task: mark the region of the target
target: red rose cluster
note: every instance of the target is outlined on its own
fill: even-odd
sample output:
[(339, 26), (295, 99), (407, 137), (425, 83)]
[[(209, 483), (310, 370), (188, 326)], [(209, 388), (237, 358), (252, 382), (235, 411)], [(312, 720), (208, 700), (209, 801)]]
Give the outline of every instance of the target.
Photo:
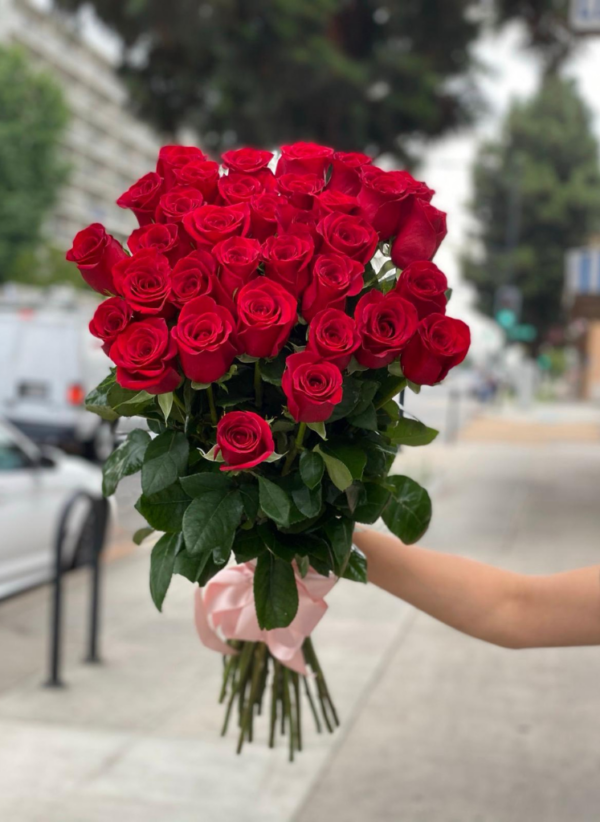
[[(380, 369), (398, 360), (406, 378), (417, 384), (436, 384), (465, 357), (470, 343), (467, 325), (445, 315), (447, 278), (431, 261), (446, 233), (446, 215), (430, 204), (434, 192), (405, 171), (382, 171), (365, 154), (340, 152), (310, 142), (283, 146), (276, 164), (272, 152), (250, 148), (226, 151), (221, 166), (195, 147), (165, 146), (160, 150), (156, 170), (145, 175), (117, 199), (120, 206), (131, 209), (140, 223), (124, 248), (97, 223), (78, 233), (67, 255), (93, 289), (110, 297), (99, 306), (89, 328), (116, 365), (116, 379), (122, 387), (159, 394), (176, 390), (184, 376), (197, 383), (212, 383), (225, 375), (238, 355), (270, 359), (281, 353), (297, 323), (307, 325), (306, 348), (288, 355), (282, 385), (291, 415), (299, 422), (325, 422), (342, 398), (343, 373), (353, 356), (365, 368)], [(254, 419), (240, 428), (239, 412), (231, 412), (221, 422), (218, 445), (230, 467), (236, 464), (231, 451), (243, 456), (243, 468), (255, 464), (257, 447), (264, 454), (273, 441), (264, 424)], [(391, 291), (380, 290), (369, 268), (372, 288), (365, 289), (365, 269), (383, 245), (400, 274)]]

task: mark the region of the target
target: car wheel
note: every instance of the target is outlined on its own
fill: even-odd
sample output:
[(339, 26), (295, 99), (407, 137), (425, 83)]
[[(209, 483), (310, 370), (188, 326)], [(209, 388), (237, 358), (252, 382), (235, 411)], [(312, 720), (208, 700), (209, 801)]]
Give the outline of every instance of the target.
[(103, 463), (106, 461), (113, 451), (115, 446), (115, 437), (113, 428), (109, 423), (103, 422), (97, 427), (92, 439), (86, 443), (85, 450), (85, 456), (92, 461)]

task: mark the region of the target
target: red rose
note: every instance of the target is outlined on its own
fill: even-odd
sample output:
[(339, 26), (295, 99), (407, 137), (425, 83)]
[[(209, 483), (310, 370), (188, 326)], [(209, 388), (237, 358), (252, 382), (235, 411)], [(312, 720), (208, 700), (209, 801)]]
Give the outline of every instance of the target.
[(191, 146), (167, 145), (160, 148), (156, 171), (164, 178), (166, 187), (169, 188), (176, 184), (176, 171), (182, 168), (190, 162), (202, 162), (208, 159), (204, 153), (198, 148)]
[(158, 315), (164, 313), (171, 294), (171, 271), (167, 258), (153, 249), (143, 249), (131, 257), (126, 257), (114, 266), (113, 271), (115, 286), (118, 294), (125, 298), (134, 311), (148, 315)]
[(151, 318), (131, 323), (116, 339), (110, 348), (110, 357), (117, 366), (116, 377), (118, 384), (127, 389), (147, 392), (153, 394), (167, 393), (174, 390), (182, 380), (174, 365), (177, 349), (175, 341), (171, 339), (166, 321), (162, 318)]
[(415, 334), (401, 354), (401, 364), (404, 375), (412, 382), (421, 385), (433, 385), (443, 380), (451, 368), (461, 363), (467, 355), (470, 344), (470, 328), (462, 321), (439, 314), (431, 314), (419, 323)]
[(277, 208), (277, 230), (279, 234), (288, 234), (301, 235), (310, 237), (315, 248), (320, 241), (320, 238), (317, 232), (318, 213), (313, 210), (299, 209), (287, 202), (285, 198), (280, 198)]
[(317, 227), (318, 232), (322, 238), (322, 246), (320, 250), (324, 253), (329, 252), (342, 253), (360, 262), (364, 265), (371, 260), (376, 250), (380, 238), (369, 223), (357, 216), (338, 213), (332, 213), (322, 218)]
[(434, 207), (425, 200), (416, 199), (407, 217), (399, 229), (391, 247), (391, 259), (397, 267), (403, 269), (413, 262), (432, 259), (447, 233), (446, 214)]
[(274, 451), (274, 442), (270, 427), (266, 420), (254, 412), (246, 411), (232, 411), (224, 415), (218, 422), (216, 434), (217, 448), (227, 464), (221, 466), (221, 471), (250, 469), (267, 459)]
[(196, 298), (209, 295), (234, 314), (235, 309), (233, 301), (219, 281), (216, 275), (216, 261), (208, 251), (202, 249), (198, 249), (180, 260), (173, 269), (171, 277), (171, 285), (172, 291), (171, 300), (176, 306), (181, 307)]
[(448, 288), (447, 278), (443, 273), (434, 263), (425, 261), (412, 262), (401, 274), (393, 290), (411, 302), (417, 310), (420, 320), (432, 313), (444, 314), (446, 310), (447, 299), (445, 293)]
[(119, 297), (111, 297), (101, 303), (96, 309), (89, 326), (90, 333), (104, 342), (103, 349), (108, 356), (112, 344), (119, 334), (122, 333), (132, 319), (133, 312), (126, 302)]
[(343, 393), (342, 388), (343, 377), (339, 368), (332, 362), (321, 359), (317, 353), (306, 351), (289, 355), (286, 360), (286, 366), (282, 380), (282, 388), (286, 396), (290, 413), (297, 422), (315, 423), (327, 420), (331, 415), (335, 406), (341, 401)]
[(357, 152), (335, 152), (332, 159), (332, 173), (327, 189), (340, 191), (349, 195), (356, 196), (360, 190), (361, 186), (361, 172), (363, 168), (367, 167), (372, 163), (372, 159), (368, 155)]
[(324, 177), (313, 174), (299, 174), (290, 173), (284, 174), (277, 178), (277, 190), (288, 199), (291, 204), (297, 208), (304, 209), (311, 209), (313, 205), (314, 195), (318, 194), (323, 188), (325, 183)]
[(237, 204), (229, 206), (205, 205), (184, 216), (183, 223), (186, 230), (191, 237), (201, 245), (211, 246), (232, 236), (246, 236), (249, 228), (249, 210), (247, 204)]
[(225, 203), (231, 205), (239, 203), (246, 203), (263, 192), (263, 187), (259, 178), (253, 175), (234, 173), (220, 177), (218, 183), (218, 189), (222, 199)]
[(327, 189), (314, 198), (314, 207), (319, 215), (319, 220), (328, 213), (339, 212), (347, 214), (356, 214), (359, 210), (359, 206), (357, 198), (338, 190)]
[(296, 142), (298, 143), (281, 146), (281, 155), (278, 161), (276, 172), (277, 177), (289, 173), (310, 173), (323, 177), (326, 169), (330, 164), (334, 152), (332, 148), (308, 142)]
[(236, 297), (239, 339), (243, 351), (250, 356), (271, 358), (277, 356), (287, 341), (297, 318), (297, 301), (288, 291), (277, 283), (260, 276), (249, 282), (238, 291)]
[(377, 369), (388, 365), (396, 358), (415, 332), (418, 322), (417, 312), (412, 304), (392, 291), (385, 295), (374, 289), (360, 298), (355, 311), (356, 326), (361, 340), (360, 347), (355, 354), (359, 363), (369, 368)]
[(265, 274), (268, 278), (281, 284), (296, 297), (300, 296), (308, 284), (309, 280), (309, 264), (314, 253), (314, 244), (308, 235), (299, 235), (285, 234), (268, 238), (262, 247), (262, 256), (265, 263)]
[(169, 191), (161, 196), (156, 212), (156, 221), (162, 223), (180, 223), (185, 215), (198, 208), (203, 204), (203, 196), (198, 190), (181, 186), (175, 186)]
[(226, 291), (233, 295), (235, 291), (247, 282), (256, 274), (261, 254), (261, 245), (259, 240), (242, 237), (232, 237), (216, 245), (213, 249), (214, 256), (221, 267), (219, 278)]
[(308, 350), (313, 351), (323, 358), (337, 365), (340, 370), (344, 370), (348, 365), (353, 354), (360, 344), (360, 338), (356, 329), (355, 321), (343, 311), (335, 308), (326, 308), (316, 314), (310, 324), (308, 331)]
[(116, 293), (112, 272), (113, 266), (127, 256), (121, 245), (115, 238), (108, 234), (102, 225), (97, 222), (76, 233), (72, 247), (66, 254), (66, 259), (76, 264), (86, 283), (93, 289), (102, 294)]
[(179, 316), (177, 324), (170, 332), (177, 345), (183, 372), (192, 381), (202, 383), (210, 383), (219, 379), (228, 371), (238, 351), (238, 346), (235, 328), (235, 322), (230, 312), (222, 306), (218, 305), (211, 296), (203, 296), (192, 300), (184, 305)]
[(266, 192), (250, 200), (251, 218), (251, 234), (262, 243), (277, 232), (277, 209), (281, 200), (279, 196), (273, 192)]
[(386, 241), (396, 234), (399, 226), (411, 209), (417, 184), (409, 173), (401, 171), (386, 172), (374, 166), (367, 166), (362, 173), (362, 186), (358, 196), (358, 200), (363, 218), (371, 224), (382, 240)]
[(152, 248), (165, 255), (171, 264), (190, 252), (192, 248), (189, 238), (182, 232), (180, 238), (179, 225), (172, 223), (163, 224), (153, 223), (134, 230), (128, 240), (128, 246), (133, 254), (142, 249)]
[(132, 210), (137, 219), (140, 226), (153, 222), (157, 205), (163, 188), (163, 178), (154, 172), (150, 172), (142, 177), (117, 199), (116, 203), (120, 207)]
[(355, 296), (363, 289), (364, 265), (344, 255), (330, 253), (318, 255), (313, 261), (311, 281), (304, 292), (302, 300), (302, 315), (309, 323), (316, 313), (322, 309), (329, 307), (344, 310), (347, 296)]
[(244, 147), (239, 149), (227, 151), (223, 153), (222, 158), (223, 165), (231, 171), (248, 174), (252, 174), (266, 168), (274, 156), (273, 153), (268, 151), (249, 147)]
[(217, 194), (217, 188), (219, 177), (219, 164), (213, 161), (207, 160), (202, 161), (192, 161), (181, 167), (174, 170), (175, 177), (178, 185), (195, 189), (201, 193), (206, 203), (213, 203)]

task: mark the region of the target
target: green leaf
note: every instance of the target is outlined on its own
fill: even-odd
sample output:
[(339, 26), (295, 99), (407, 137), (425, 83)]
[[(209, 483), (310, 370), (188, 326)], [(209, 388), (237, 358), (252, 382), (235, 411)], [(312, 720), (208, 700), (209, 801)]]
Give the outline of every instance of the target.
[(391, 491), (392, 497), (382, 514), (384, 521), (388, 528), (406, 544), (411, 544), (419, 540), (427, 530), (431, 519), (432, 511), (431, 501), (428, 492), (417, 483), (405, 476), (393, 476), (387, 478), (386, 482)]
[(331, 439), (326, 445), (318, 446), (319, 452), (324, 456), (327, 454), (341, 461), (348, 469), (353, 479), (361, 480), (367, 460), (367, 456), (364, 449), (359, 445), (339, 439)]
[(439, 432), (433, 428), (429, 428), (419, 421), (405, 417), (400, 418), (395, 426), (390, 428), (386, 432), (392, 443), (396, 445), (417, 446), (421, 446), (429, 444), (437, 437)]
[(109, 402), (108, 397), (110, 389), (115, 385), (115, 374), (111, 373), (96, 387), (91, 390), (87, 395), (84, 402), (87, 410), (98, 415), (105, 420), (111, 422), (117, 419), (119, 415), (114, 411)]
[(162, 612), (162, 606), (169, 587), (174, 570), (176, 556), (183, 547), (183, 538), (181, 533), (175, 534), (164, 534), (153, 547), (151, 556), (150, 577), (150, 590), (153, 601), (158, 610)]
[(258, 487), (254, 484), (249, 484), (247, 483), (240, 486), (239, 490), (241, 495), (245, 514), (249, 521), (254, 522), (258, 514), (259, 508), (259, 494)]
[(355, 521), (366, 524), (372, 524), (376, 522), (382, 514), (385, 507), (389, 501), (390, 497), (390, 490), (373, 482), (364, 482), (365, 499), (358, 504), (353, 514)]
[(309, 489), (313, 489), (321, 482), (325, 467), (321, 454), (306, 450), (302, 452), (299, 462), (300, 475), (302, 480)]
[(228, 489), (231, 485), (231, 478), (223, 472), (215, 473), (205, 471), (181, 478), (180, 481), (182, 486), (188, 495), (192, 498), (200, 498), (208, 491), (213, 490)]
[(151, 441), (146, 450), (141, 478), (143, 493), (147, 495), (156, 493), (173, 484), (186, 470), (189, 453), (189, 443), (184, 433), (168, 430)]
[(289, 523), (291, 508), (291, 502), (289, 497), (286, 492), (273, 482), (261, 476), (258, 477), (259, 486), (259, 500), (262, 511), (271, 519), (278, 524), (285, 526)]
[(134, 474), (142, 468), (145, 454), (151, 440), (150, 435), (142, 429), (135, 429), (129, 433), (126, 439), (108, 458), (103, 467), (103, 481), (102, 488), (104, 496), (109, 496), (113, 494), (122, 478)]
[(384, 378), (374, 399), (375, 406), (378, 407), (380, 403), (388, 401), (390, 397), (398, 396), (407, 384), (406, 378), (394, 376), (388, 374), (388, 376)]
[(254, 580), (254, 592), (256, 612), (260, 628), (264, 630), (288, 627), (295, 617), (298, 609), (298, 591), (294, 571), (291, 564), (274, 556), (271, 552), (266, 552), (258, 557)]
[(304, 517), (313, 517), (318, 515), (321, 509), (322, 501), (321, 486), (319, 485), (312, 489), (302, 484), (301, 487), (292, 491), (292, 498), (295, 505)]
[(394, 399), (391, 399), (385, 403), (382, 408), (392, 420), (397, 421), (400, 417), (400, 408), (398, 404)]
[(378, 431), (377, 415), (375, 407), (371, 402), (361, 413), (351, 415), (348, 420), (353, 426), (367, 430)]
[(413, 393), (418, 394), (421, 392), (421, 385), (416, 384), (409, 380), (408, 382), (407, 380), (407, 385)]
[(340, 491), (344, 491), (352, 484), (353, 478), (351, 473), (344, 463), (338, 459), (320, 450), (320, 446), (316, 446), (314, 450), (321, 455), (325, 463), (326, 468), (330, 478), (333, 483)]
[(366, 584), (368, 580), (367, 575), (367, 561), (365, 556), (360, 550), (353, 546), (348, 563), (342, 576), (346, 579)]
[(153, 528), (149, 527), (142, 527), (135, 532), (131, 540), (137, 545), (141, 545), (144, 540), (149, 536), (155, 532)]
[(182, 529), (183, 516), (190, 502), (190, 498), (184, 491), (179, 482), (177, 482), (167, 488), (157, 493), (150, 495), (142, 495), (135, 505), (136, 510), (140, 513), (155, 530), (169, 532), (176, 532)]
[(312, 431), (318, 434), (319, 437), (323, 440), (327, 440), (326, 427), (324, 422), (320, 422), (316, 423), (307, 423), (307, 427)]
[(265, 544), (256, 528), (248, 531), (241, 530), (236, 534), (233, 545), (233, 549), (238, 563), (243, 563), (255, 559), (267, 550)]
[(352, 411), (352, 416), (356, 416), (362, 414), (371, 404), (379, 388), (380, 383), (373, 380), (364, 379), (360, 381), (360, 397), (358, 403)]
[(174, 397), (172, 392), (161, 394), (157, 396), (158, 402), (164, 416), (166, 422), (170, 415), (173, 405)]
[(392, 375), (396, 377), (402, 377), (404, 376), (401, 365), (399, 360), (395, 360), (388, 365), (388, 372)]
[[(196, 556), (191, 556), (186, 550), (182, 550), (177, 556), (175, 560), (174, 573), (183, 576), (193, 583), (198, 582), (204, 570), (211, 558), (211, 554)], [(220, 564), (219, 568), (224, 567)]]
[(343, 396), (341, 402), (336, 405), (331, 415), (326, 422), (330, 423), (342, 419), (353, 412), (358, 403), (361, 398), (361, 382), (357, 378), (350, 376), (346, 376), (343, 382)]
[(183, 532), (188, 552), (193, 555), (212, 553), (216, 562), (225, 562), (231, 550), (236, 531), (240, 523), (243, 511), (241, 496), (236, 489), (221, 488), (207, 491), (201, 496), (192, 501), (183, 518)]
[(310, 568), (310, 560), (308, 556), (302, 556), (296, 555), (295, 560), (301, 578), (305, 578)]
[(108, 401), (111, 407), (121, 416), (135, 416), (141, 414), (148, 405), (154, 402), (155, 397), (145, 391), (132, 391), (122, 388), (119, 384), (115, 383), (110, 389), (108, 393)]
[(280, 386), (281, 384), (283, 372), (285, 368), (286, 355), (282, 352), (278, 357), (272, 360), (262, 361), (260, 367), (261, 376), (263, 380), (273, 385)]
[(352, 545), (353, 521), (344, 517), (330, 520), (325, 527), (325, 531), (333, 552), (336, 564), (335, 570), (338, 577), (342, 575), (349, 558), (350, 552)]

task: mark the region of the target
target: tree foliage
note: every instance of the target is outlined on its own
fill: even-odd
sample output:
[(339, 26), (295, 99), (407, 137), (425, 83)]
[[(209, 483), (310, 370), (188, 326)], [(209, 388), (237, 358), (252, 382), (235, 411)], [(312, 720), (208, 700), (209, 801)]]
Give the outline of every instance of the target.
[(557, 73), (572, 52), (579, 37), (569, 28), (569, 12), (570, 0), (495, 0), (498, 24), (501, 25), (513, 19), (520, 19), (525, 25), (528, 33), (529, 45), (541, 55), (545, 71), (549, 73)]
[(491, 314), (496, 287), (503, 284), (518, 285), (523, 293), (522, 321), (536, 325), (542, 337), (548, 328), (559, 320), (564, 271), (564, 256), (567, 249), (585, 243), (600, 224), (600, 173), (598, 163), (598, 147), (591, 130), (590, 116), (572, 81), (547, 75), (538, 92), (529, 101), (512, 105), (500, 138), (482, 146), (474, 171), (475, 190), (473, 212), (479, 223), (482, 254), (466, 258), (464, 266), (465, 276), (477, 285), (483, 310)]
[(66, 168), (59, 155), (58, 142), (67, 121), (67, 113), (60, 90), (52, 80), (31, 68), (24, 54), (16, 48), (0, 48), (0, 280), (5, 278), (17, 261), (32, 250), (38, 242), (44, 216), (54, 203), (59, 188), (65, 177)]

